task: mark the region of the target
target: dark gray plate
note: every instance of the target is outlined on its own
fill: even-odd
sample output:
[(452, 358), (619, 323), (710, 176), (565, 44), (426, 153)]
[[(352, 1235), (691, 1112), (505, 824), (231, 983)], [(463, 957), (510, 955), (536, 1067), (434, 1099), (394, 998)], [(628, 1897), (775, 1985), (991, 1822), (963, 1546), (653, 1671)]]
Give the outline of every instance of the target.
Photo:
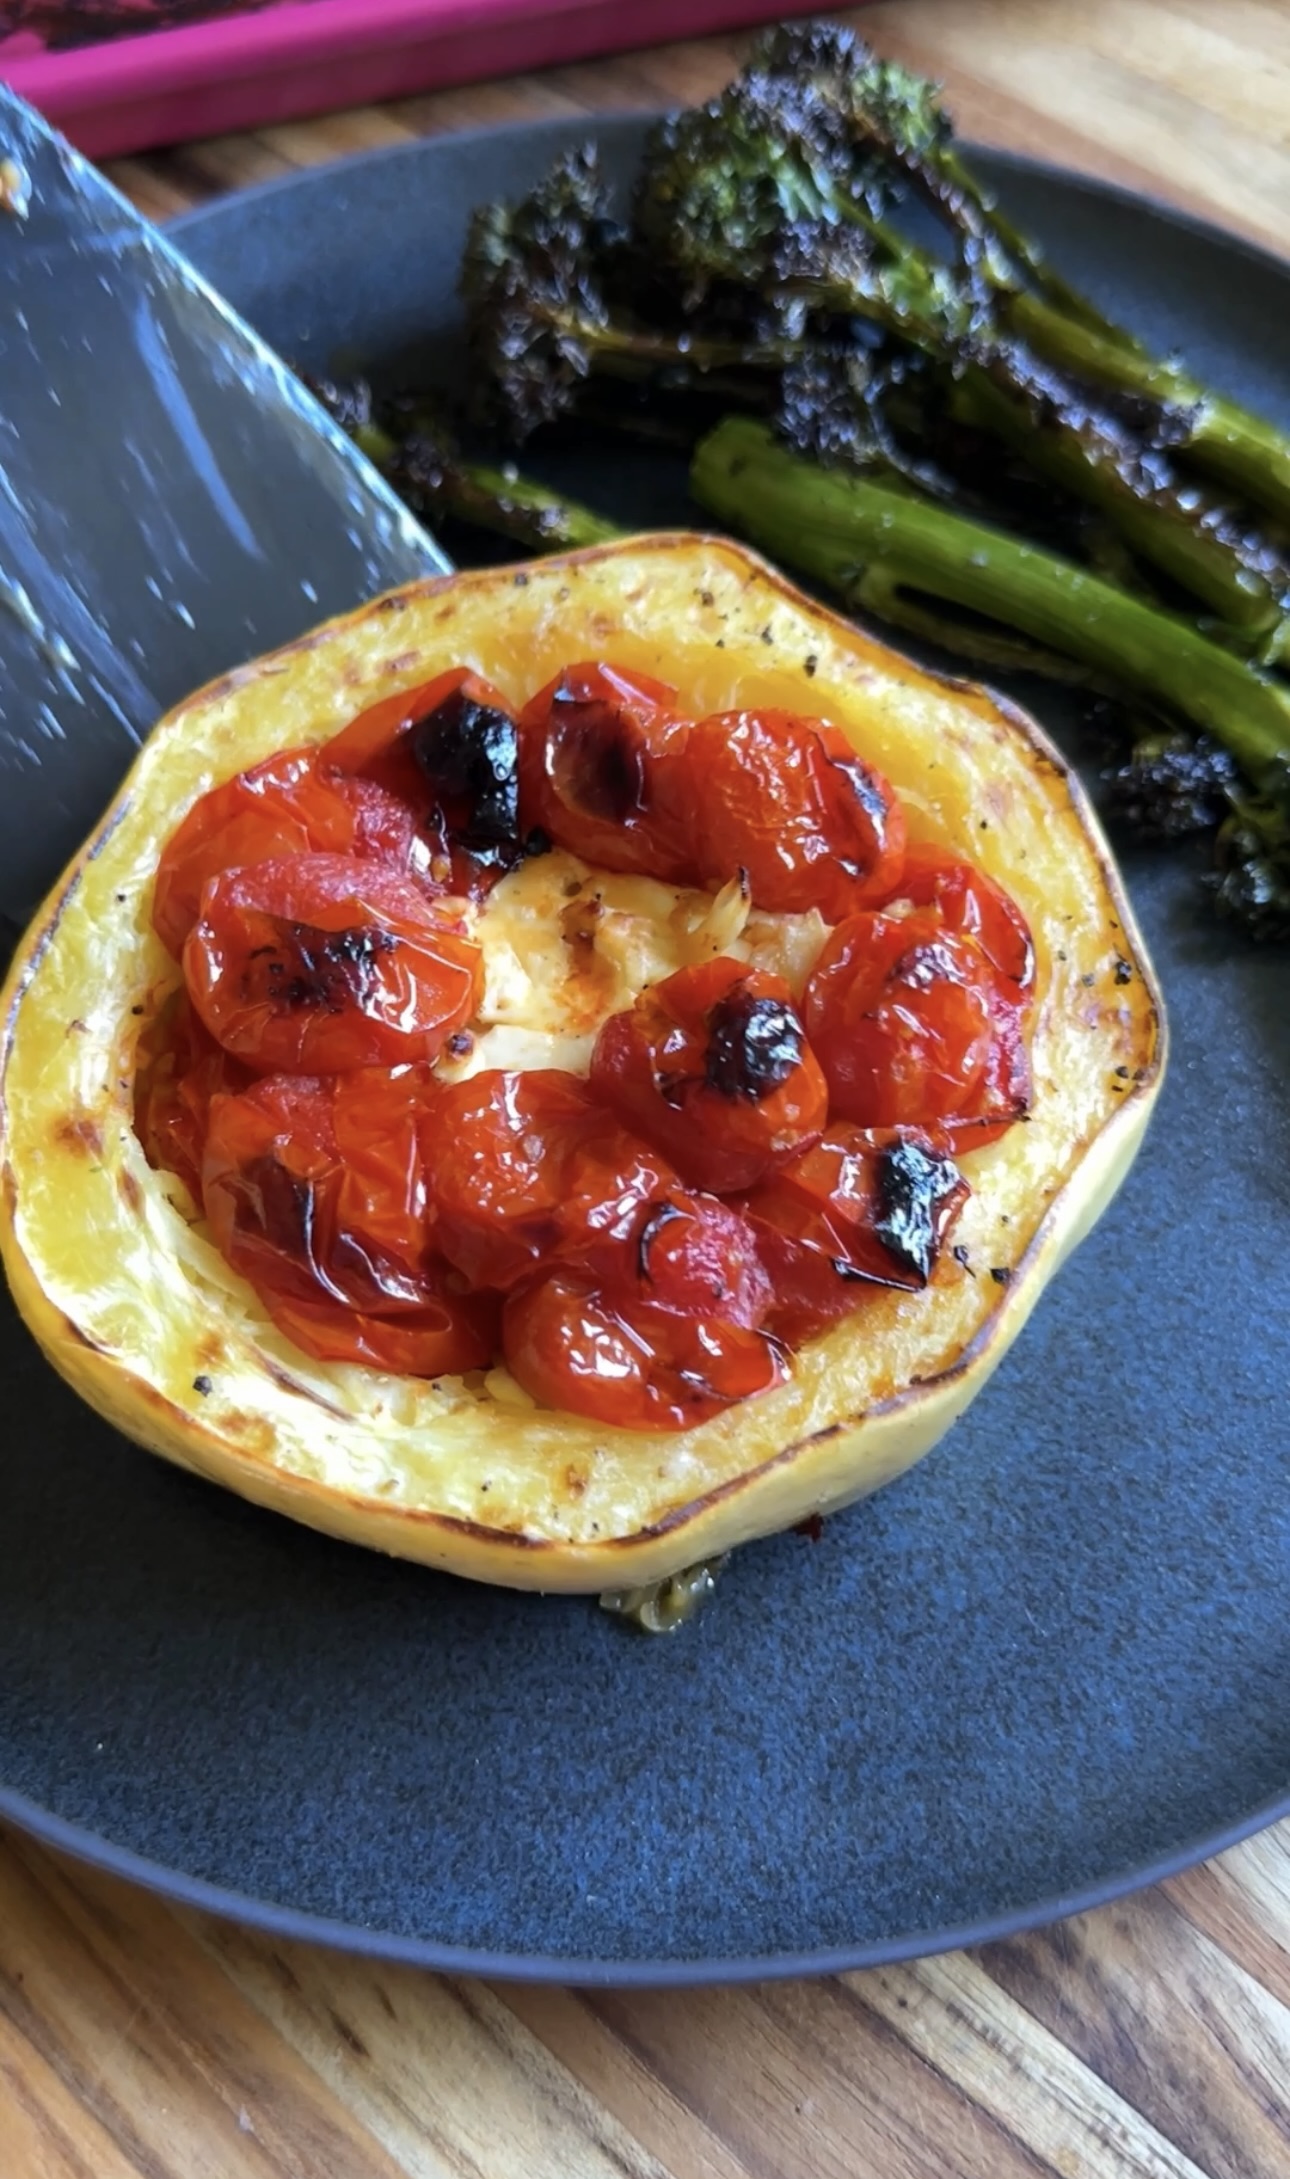
[[(637, 1641), (590, 1606), (475, 1589), (331, 1544), (172, 1471), (117, 1440), (60, 1387), (10, 1319), (0, 1335), (7, 1429), (0, 1498), (0, 1812), (144, 1881), (278, 1928), (441, 1966), (564, 1978), (673, 1981), (864, 1963), (1002, 1932), (1146, 1881), (1290, 1808), (1290, 1486), (1283, 1405), (1290, 1380), (1290, 994), (1284, 957), (1255, 954), (1208, 920), (1186, 861), (1133, 858), (1127, 873), (1173, 1009), (1173, 1070), (1148, 1143), (1118, 1203), (1065, 1272), (997, 1379), (945, 1444), (908, 1478), (828, 1526), (818, 1545), (792, 1534), (743, 1552), (706, 1617), (671, 1644)], [(272, 342), (297, 355), (454, 353), (453, 270), (469, 203), (528, 183), (571, 131), (562, 125), (411, 147), (220, 204), (175, 230), (191, 257)], [(1290, 420), (1290, 270), (1223, 237), (1128, 198), (1011, 161), (987, 161), (1008, 204), (1088, 286), (1158, 343), (1178, 342), (1212, 380)], [(685, 515), (661, 470), (649, 501), (626, 468), (599, 486), (626, 517)], [(640, 140), (631, 121), (599, 132), (620, 170)], [(1060, 732), (1061, 710), (1025, 691)]]

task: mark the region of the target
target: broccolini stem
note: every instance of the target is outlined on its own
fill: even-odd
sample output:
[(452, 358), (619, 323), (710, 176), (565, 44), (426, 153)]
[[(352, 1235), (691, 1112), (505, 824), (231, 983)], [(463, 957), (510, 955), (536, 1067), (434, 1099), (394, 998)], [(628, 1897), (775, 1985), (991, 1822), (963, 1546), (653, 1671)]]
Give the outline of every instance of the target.
[(778, 559), (836, 592), (847, 603), (864, 602), (866, 571), (876, 570), (883, 585), (884, 613), (893, 594), (904, 591), (917, 609), (931, 600), (980, 616), (1143, 696), (1209, 733), (1225, 746), (1255, 784), (1277, 779), (1290, 751), (1290, 690), (1278, 686), (1230, 651), (1200, 635), (1188, 622), (1144, 603), (1069, 562), (913, 495), (849, 471), (822, 469), (785, 449), (764, 425), (731, 416), (698, 446), (691, 472), (691, 488), (702, 505)]
[(1103, 342), (1130, 354), (1147, 355), (1145, 346), (1054, 270), (1042, 252), (1011, 222), (982, 187), (951, 143), (945, 146), (928, 165), (938, 183), (935, 201), (953, 220), (960, 205), (970, 206), (977, 226), (985, 231), (996, 252), (1014, 272), (1021, 271), (1030, 291), (1067, 320), (1100, 336)]
[(899, 571), (875, 561), (867, 565), (856, 579), (848, 601), (854, 606), (909, 634), (994, 671), (1036, 673), (1069, 685), (1083, 684), (1111, 691), (1091, 669), (1085, 670), (1065, 656), (979, 619), (946, 613), (928, 601), (916, 599), (906, 587)]
[(567, 333), (585, 348), (594, 366), (611, 375), (635, 377), (673, 370), (701, 378), (710, 373), (739, 368), (778, 369), (796, 353), (795, 344), (784, 341), (759, 343), (686, 332), (671, 334), (625, 327), (609, 322), (569, 320), (566, 326), (552, 315), (552, 329)]
[(537, 552), (575, 549), (616, 539), (627, 533), (579, 502), (567, 498), (511, 470), (465, 463), (457, 465), (450, 487), (450, 510), (459, 520), (510, 539)]
[(841, 252), (789, 269), (788, 285), (819, 306), (868, 317), (956, 372), (955, 413), (1021, 452), (1030, 468), (1096, 508), (1120, 530), (1127, 543), (1241, 635), (1250, 651), (1271, 664), (1290, 655), (1290, 574), (1269, 545), (1249, 537), (1224, 509), (1207, 503), (1195, 487), (1180, 485), (1166, 455), (1142, 447), (1110, 418), (1097, 413), (1067, 378), (1041, 363), (1024, 344), (965, 321), (963, 302), (927, 255), (911, 245), (897, 262), (880, 264)]
[(1199, 470), (1241, 494), (1252, 503), (1290, 522), (1290, 438), (1267, 420), (1210, 391), (1180, 365), (1158, 359), (1123, 338), (1109, 338), (1101, 327), (1080, 323), (1040, 295), (1023, 292), (1007, 298), (1003, 305), (1007, 321), (1037, 355), (1090, 383), (1109, 390), (1142, 397), (1170, 411), (1179, 431), (1173, 447)]
[(609, 541), (625, 533), (580, 503), (564, 497), (513, 469), (478, 463), (464, 457), (446, 437), (421, 436), (415, 431), (401, 444), (390, 443), (392, 451), (380, 462), (388, 479), (415, 513), (434, 524), (451, 518), (539, 553), (567, 549)]

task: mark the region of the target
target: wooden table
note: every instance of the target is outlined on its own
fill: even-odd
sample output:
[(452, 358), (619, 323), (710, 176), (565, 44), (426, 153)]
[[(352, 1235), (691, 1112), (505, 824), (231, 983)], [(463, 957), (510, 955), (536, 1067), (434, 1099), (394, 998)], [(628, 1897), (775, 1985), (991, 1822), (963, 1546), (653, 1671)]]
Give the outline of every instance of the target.
[[(0, 1839), (0, 2175), (12, 2179), (362, 2179), (458, 2174), (496, 2179), (1102, 2179), (1283, 2179), (1290, 2174), (1290, 1823), (1144, 1896), (985, 1951), (821, 1982), (702, 1993), (593, 1996), (443, 1980), (282, 1943), (168, 1906), (11, 1837)], [(882, 0), (863, 17), (879, 47), (945, 79), (964, 131), (1154, 191), (1290, 252), (1290, 11), (1283, 0)], [(706, 96), (731, 72), (736, 44), (713, 40), (119, 162), (114, 177), (158, 218), (219, 191), (347, 152), (465, 126)]]

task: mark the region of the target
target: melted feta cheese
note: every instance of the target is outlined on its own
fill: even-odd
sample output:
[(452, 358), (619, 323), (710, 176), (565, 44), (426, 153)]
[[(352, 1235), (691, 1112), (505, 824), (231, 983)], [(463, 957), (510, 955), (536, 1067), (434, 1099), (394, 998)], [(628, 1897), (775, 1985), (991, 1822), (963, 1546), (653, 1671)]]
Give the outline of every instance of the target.
[(459, 1080), (486, 1069), (555, 1067), (586, 1076), (597, 1031), (608, 1016), (630, 1007), (641, 990), (688, 964), (726, 954), (782, 976), (799, 996), (829, 931), (817, 912), (801, 915), (755, 912), (737, 878), (715, 895), (636, 876), (598, 871), (562, 849), (525, 861), (502, 879), (471, 917), (471, 933), (484, 955), (484, 994), (470, 1029), (470, 1051), (440, 1059), (437, 1071), (447, 1080)]

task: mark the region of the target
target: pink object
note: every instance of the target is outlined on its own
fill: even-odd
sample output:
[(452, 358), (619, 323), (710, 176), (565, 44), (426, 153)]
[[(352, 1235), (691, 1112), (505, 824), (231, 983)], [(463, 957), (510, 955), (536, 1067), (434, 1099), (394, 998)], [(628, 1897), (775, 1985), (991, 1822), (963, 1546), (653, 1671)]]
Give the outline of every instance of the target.
[(260, 127), (331, 109), (375, 102), (607, 53), (747, 27), (815, 9), (791, 0), (602, 0), (308, 0), (298, 5), (287, 1), (259, 12), (50, 53), (21, 36), (0, 43), (0, 77), (93, 157), (110, 156), (195, 137)]

